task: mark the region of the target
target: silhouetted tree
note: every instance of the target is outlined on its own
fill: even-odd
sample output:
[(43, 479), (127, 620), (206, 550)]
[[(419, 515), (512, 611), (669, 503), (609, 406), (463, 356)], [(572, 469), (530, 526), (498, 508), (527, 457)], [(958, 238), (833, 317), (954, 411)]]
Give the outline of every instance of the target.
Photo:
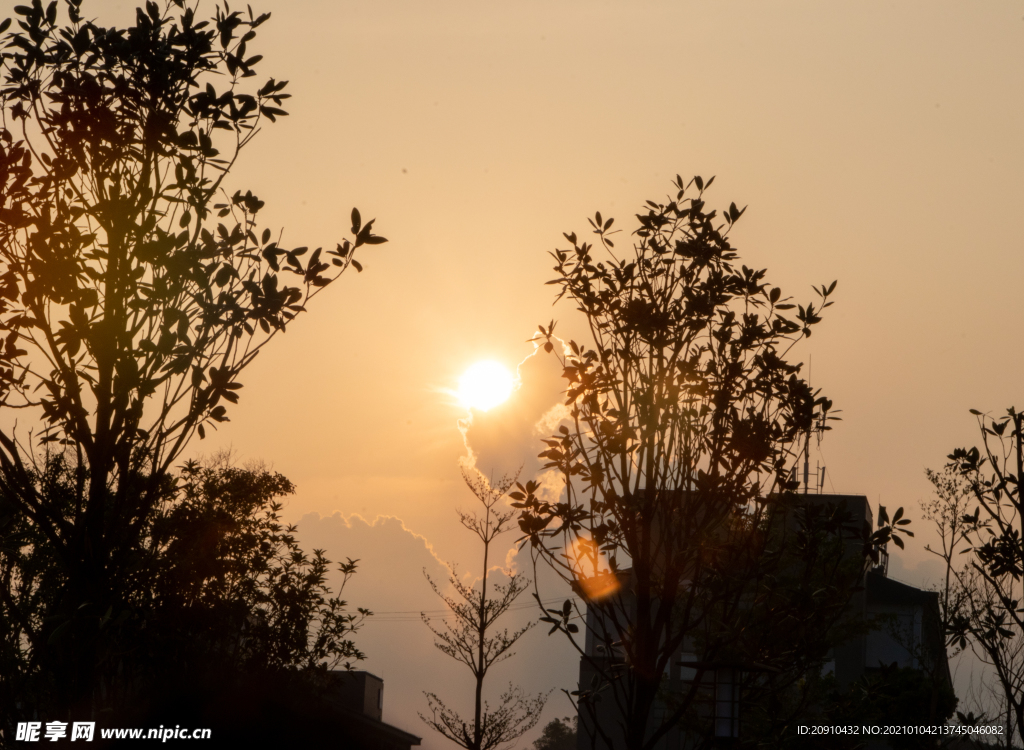
[[(1011, 407), (1003, 418), (995, 419), (974, 409), (982, 439), (982, 447), (958, 448), (948, 456), (945, 485), (937, 485), (943, 504), (951, 518), (937, 525), (955, 528), (955, 541), (969, 554), (956, 556), (966, 564), (958, 570), (947, 559), (947, 572), (955, 576), (957, 596), (948, 618), (949, 639), (963, 647), (969, 642), (983, 660), (992, 666), (1003, 692), (1007, 747), (1024, 729), (1024, 612), (1020, 605), (1024, 595), (1024, 536), (1024, 501), (1019, 484), (1024, 481), (1024, 416)], [(975, 506), (971, 514), (968, 503)]]
[(500, 705), (493, 709), (483, 697), (484, 682), (490, 667), (515, 655), (511, 648), (536, 623), (530, 623), (512, 632), (496, 629), (497, 621), (530, 585), (521, 573), (506, 571), (507, 583), (494, 585), (494, 592), (489, 595), (488, 586), (490, 545), (496, 537), (508, 531), (515, 512), (497, 507), (515, 480), (504, 477), (493, 487), (479, 472), (471, 478), (464, 470), (463, 477), (468, 487), (483, 506), (483, 515), (458, 511), (461, 524), (479, 537), (483, 547), (483, 567), (479, 590), (460, 580), (453, 565), (449, 581), (457, 596), (449, 596), (424, 572), (433, 590), (445, 603), (454, 618), (454, 625), (444, 620), (439, 628), (424, 613), (421, 617), (437, 638), (435, 645), (441, 652), (465, 665), (474, 677), (475, 698), (472, 722), (447, 706), (435, 693), (426, 692), (430, 715), (419, 714), (422, 720), (445, 737), (467, 750), (491, 750), (516, 739), (536, 725), (546, 702), (545, 693), (531, 699), (520, 687), (511, 685), (500, 697)]
[[(352, 210), (353, 238), (328, 251), (281, 247), (255, 220), (264, 203), (250, 192), (227, 192), (225, 176), (263, 123), (284, 115), (285, 80), (252, 84), (260, 58), (248, 48), (268, 16), (217, 8), (213, 18), (203, 21), (181, 0), (137, 8), (134, 27), (106, 28), (83, 18), (81, 0), (67, 0), (67, 22), (58, 22), (58, 3), (16, 6), (17, 25), (0, 40), (2, 74), (0, 140), (0, 406), (8, 417), (0, 427), (0, 532), (5, 553), (18, 548), (10, 535), (28, 526), (55, 562), (61, 584), (51, 598), (19, 602), (45, 608), (24, 648), (30, 665), (49, 664), (62, 694), (60, 704), (97, 706), (98, 669), (112, 661), (111, 624), (130, 612), (129, 593), (119, 587), (132, 578), (147, 531), (167, 494), (170, 471), (191, 436), (228, 419), (228, 405), (238, 403), (241, 373), (269, 341), (303, 310), (308, 300), (356, 262), (355, 248), (385, 242)], [(12, 613), (22, 581), (15, 576), (0, 589)], [(58, 463), (67, 478), (52, 494), (43, 484)], [(10, 18), (0, 25), (0, 34), (12, 28)]]
[[(948, 684), (942, 686), (936, 697), (930, 676), (917, 669), (897, 666), (893, 664), (871, 669), (846, 690), (840, 690), (832, 677), (818, 682), (820, 712), (808, 720), (819, 726), (941, 726), (953, 714), (957, 700)], [(825, 737), (808, 735), (791, 737), (792, 742), (786, 744), (797, 750), (824, 748), (839, 750), (863, 750), (865, 743), (864, 735), (840, 734)], [(950, 738), (927, 733), (911, 734), (887, 736), (885, 745), (895, 750), (930, 750), (949, 747)]]
[[(259, 469), (237, 469), (223, 462), (205, 468), (190, 461), (175, 480), (166, 483), (161, 501), (148, 518), (133, 554), (133, 564), (113, 583), (123, 602), (117, 617), (110, 608), (102, 624), (109, 646), (104, 664), (97, 667), (95, 688), (103, 697), (108, 717), (181, 720), (191, 717), (231, 727), (233, 717), (218, 694), (249, 693), (255, 684), (307, 691), (326, 680), (326, 669), (364, 658), (350, 638), (368, 611), (347, 612), (345, 602), (332, 594), (325, 581), (330, 563), (319, 549), (310, 557), (297, 546), (294, 527), (281, 524), (279, 498), (295, 490), (285, 477)], [(22, 518), (5, 538), (15, 546), (0, 560), (0, 573), (9, 587), (0, 610), (0, 661), (3, 665), (2, 705), (6, 728), (38, 711), (45, 716), (60, 707), (60, 673), (49, 650), (36, 648), (49, 609), (44, 604), (59, 597), (67, 577), (54, 551), (36, 526)], [(51, 503), (71, 510), (75, 472), (63, 455), (54, 454), (38, 481), (39, 493)], [(50, 636), (59, 643), (75, 637), (72, 624)], [(340, 564), (344, 584), (355, 571), (355, 560)], [(219, 705), (218, 715), (209, 715), (211, 705)]]
[[(709, 714), (695, 715), (699, 701), (709, 706), (708, 681), (717, 673), (751, 700), (792, 689), (809, 670), (820, 669), (854, 589), (862, 583), (865, 562), (888, 538), (903, 546), (889, 524), (874, 532), (838, 507), (812, 507), (793, 494), (795, 461), (812, 429), (826, 430), (832, 403), (809, 387), (786, 355), (818, 323), (836, 282), (816, 289), (820, 302), (797, 307), (766, 281), (766, 272), (740, 265), (727, 233), (743, 213), (734, 203), (721, 216), (706, 207), (701, 177), (686, 184), (677, 176), (674, 196), (661, 204), (650, 200), (640, 215), (632, 251), (614, 248), (612, 220), (598, 213), (589, 221), (606, 257), (572, 233), (565, 235), (572, 249), (554, 251), (556, 278), (550, 282), (584, 314), (592, 345), (556, 340), (553, 325), (542, 326), (535, 340), (562, 363), (568, 415), (540, 455), (562, 477), (563, 495), (552, 499), (532, 480), (511, 493), (535, 560), (545, 563), (567, 582), (584, 606), (567, 599), (562, 609), (547, 610), (542, 619), (567, 635), (594, 677), (578, 690), (581, 726), (596, 746), (648, 750), (683, 720), (694, 721), (690, 742), (735, 732), (734, 717), (717, 726)], [(769, 733), (793, 734), (784, 717), (768, 709)], [(678, 665), (684, 654), (696, 674), (690, 682), (680, 681)], [(585, 619), (592, 651), (575, 637)]]
[(565, 717), (561, 719), (554, 719), (544, 726), (541, 737), (534, 742), (534, 750), (576, 750), (578, 717)]

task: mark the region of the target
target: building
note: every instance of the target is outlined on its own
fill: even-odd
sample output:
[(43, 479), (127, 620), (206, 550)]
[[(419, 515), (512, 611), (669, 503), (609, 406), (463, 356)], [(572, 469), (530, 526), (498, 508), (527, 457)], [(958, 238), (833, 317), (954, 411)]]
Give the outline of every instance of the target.
[[(852, 594), (843, 616), (845, 624), (858, 633), (831, 649), (821, 674), (841, 692), (895, 668), (913, 671), (899, 673), (906, 679), (925, 681), (953, 694), (941, 625), (937, 595), (888, 578), (885, 550), (876, 564), (863, 564), (863, 540), (871, 534), (875, 522), (870, 504), (864, 496), (804, 495), (806, 506), (832, 507), (842, 504), (852, 519), (843, 531), (844, 557), (863, 569), (861, 575), (862, 585)], [(728, 746), (753, 729), (745, 724), (745, 686), (764, 684), (777, 669), (765, 665), (733, 660), (704, 661), (685, 644), (660, 680), (662, 686), (653, 712), (660, 723), (670, 710), (672, 702), (681, 696), (692, 696), (692, 710), (721, 747)], [(604, 628), (598, 609), (588, 606), (584, 653), (580, 662), (580, 691), (598, 683), (596, 663), (607, 667), (623, 659), (594, 635)], [(595, 740), (594, 715), (602, 726), (614, 726), (616, 716), (622, 713), (607, 697), (597, 711), (580, 710), (577, 749), (619, 750), (623, 740)], [(658, 741), (657, 750), (683, 750), (694, 745), (692, 730), (680, 722)], [(630, 570), (620, 572), (617, 597), (628, 602), (632, 585)], [(787, 524), (797, 525), (795, 517), (787, 517)], [(856, 581), (856, 566), (851, 573)]]
[(336, 738), (348, 750), (407, 750), (422, 743), (420, 738), (383, 721), (383, 679), (365, 671), (334, 670), (330, 674), (330, 685), (324, 697), (334, 710), (331, 717), (338, 727)]

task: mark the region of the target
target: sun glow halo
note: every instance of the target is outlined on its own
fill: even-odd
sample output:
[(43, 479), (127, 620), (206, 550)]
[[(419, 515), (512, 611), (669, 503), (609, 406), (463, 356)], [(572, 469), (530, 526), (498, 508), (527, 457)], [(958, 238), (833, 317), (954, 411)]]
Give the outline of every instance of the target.
[(486, 411), (503, 402), (511, 395), (514, 385), (514, 377), (503, 365), (494, 361), (480, 361), (469, 367), (459, 380), (458, 397), (464, 407)]

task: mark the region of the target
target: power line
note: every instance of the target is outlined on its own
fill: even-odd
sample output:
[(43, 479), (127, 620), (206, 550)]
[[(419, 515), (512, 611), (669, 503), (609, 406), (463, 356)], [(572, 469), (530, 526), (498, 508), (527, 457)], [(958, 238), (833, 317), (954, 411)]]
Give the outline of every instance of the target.
[[(422, 613), (433, 619), (446, 620), (455, 616), (450, 609), (388, 611), (374, 612), (373, 616), (366, 621), (367, 623), (386, 622), (420, 622)], [(530, 609), (537, 608), (536, 603), (528, 602), (509, 607), (509, 611)], [(565, 601), (564, 596), (543, 601), (544, 606), (559, 604)]]

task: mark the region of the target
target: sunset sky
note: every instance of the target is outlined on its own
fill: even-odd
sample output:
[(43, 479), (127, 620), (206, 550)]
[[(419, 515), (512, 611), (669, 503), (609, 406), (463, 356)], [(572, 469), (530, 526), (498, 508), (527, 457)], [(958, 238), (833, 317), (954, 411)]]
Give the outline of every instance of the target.
[[(268, 126), (243, 154), (227, 183), (265, 199), (264, 224), (284, 228), (284, 245), (332, 246), (347, 234), (349, 210), (355, 205), (390, 242), (360, 251), (365, 273), (345, 275), (245, 372), (241, 401), (228, 424), (191, 448), (199, 454), (231, 447), (241, 460), (262, 459), (299, 486), (285, 509), (307, 547), (325, 547), (331, 559), (362, 558), (345, 598), (382, 614), (368, 621), (357, 640), (370, 658), (361, 666), (385, 678), (384, 720), (424, 737), (424, 748), (447, 747), (415, 717), (430, 689), (470, 712), (469, 675), (447, 665), (416, 612), (440, 608), (420, 570), (443, 578), (442, 560), (479, 573), (479, 552), (454, 511), (474, 507), (458, 468), (468, 448), (458, 424), (468, 413), (453, 395), (460, 375), (479, 359), (497, 360), (522, 376), (523, 389), (470, 426), (466, 437), (484, 474), (537, 470), (538, 421), (561, 398), (556, 363), (527, 344), (539, 324), (555, 319), (561, 336), (583, 338), (581, 319), (568, 303), (553, 304), (551, 249), (567, 246), (561, 233), (588, 230), (586, 218), (599, 210), (629, 233), (644, 200), (665, 198), (674, 175), (717, 177), (706, 198), (714, 207), (749, 206), (731, 237), (745, 265), (768, 269), (768, 280), (801, 301), (812, 300), (811, 286), (838, 280), (834, 306), (795, 355), (844, 417), (811, 460), (827, 464), (826, 491), (867, 495), (872, 505), (906, 506), (918, 536), (891, 567), (892, 575), (919, 586), (930, 581), (918, 502), (929, 494), (924, 468), (940, 468), (951, 449), (977, 440), (972, 408), (995, 413), (1024, 404), (1022, 387), (1024, 307), (1014, 280), (1024, 274), (1024, 86), (1024, 6), (1019, 2), (620, 2), (560, 0), (478, 3), (464, 0), (254, 3), (254, 10), (274, 12), (249, 49), (264, 56), (259, 76), (290, 80), (289, 117)], [(514, 679), (529, 689), (575, 688), (576, 660), (559, 643), (533, 631), (515, 658), (494, 672), (495, 692)], [(83, 12), (103, 24), (124, 23), (136, 3), (87, 1)], [(571, 713), (566, 698), (554, 693), (542, 722)]]

